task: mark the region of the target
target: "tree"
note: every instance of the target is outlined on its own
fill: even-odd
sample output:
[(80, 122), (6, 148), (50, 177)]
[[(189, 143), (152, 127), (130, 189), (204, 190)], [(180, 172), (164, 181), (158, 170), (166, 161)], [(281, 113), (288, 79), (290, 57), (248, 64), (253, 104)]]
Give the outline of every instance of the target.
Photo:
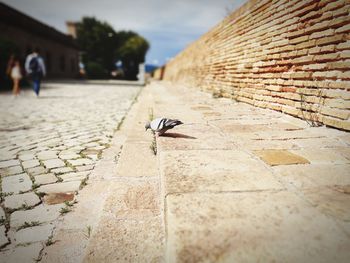
[(137, 35), (131, 37), (125, 41), (125, 43), (117, 50), (117, 54), (123, 63), (125, 71), (125, 75), (127, 79), (134, 79), (136, 76), (138, 72), (138, 66), (139, 64), (144, 62), (146, 53), (149, 49), (149, 45), (147, 41), (141, 37)]
[[(98, 68), (101, 73), (101, 68), (108, 72), (110, 72), (115, 69), (115, 62), (122, 59), (123, 65), (123, 69), (126, 73), (127, 79), (136, 79), (137, 69), (135, 72), (135, 65), (144, 61), (146, 53), (149, 47), (148, 42), (143, 38), (134, 32), (130, 31), (124, 31), (116, 32), (108, 23), (100, 21), (93, 17), (84, 17), (77, 25), (77, 41), (83, 52), (83, 63), (93, 65), (93, 70)], [(97, 76), (95, 75), (101, 76), (101, 74), (89, 74)]]

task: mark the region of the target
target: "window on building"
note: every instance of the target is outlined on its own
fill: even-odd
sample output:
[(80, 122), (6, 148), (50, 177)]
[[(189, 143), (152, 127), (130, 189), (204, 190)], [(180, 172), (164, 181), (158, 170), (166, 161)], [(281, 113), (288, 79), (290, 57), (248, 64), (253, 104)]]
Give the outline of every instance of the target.
[(60, 58), (60, 69), (63, 73), (64, 71), (65, 73), (66, 63), (64, 55), (61, 55)]
[(52, 59), (51, 54), (48, 50), (46, 53), (46, 63), (47, 71), (50, 72), (51, 72), (52, 68)]
[(72, 73), (75, 72), (75, 69), (76, 65), (75, 67), (75, 62), (74, 58), (71, 58), (71, 71)]

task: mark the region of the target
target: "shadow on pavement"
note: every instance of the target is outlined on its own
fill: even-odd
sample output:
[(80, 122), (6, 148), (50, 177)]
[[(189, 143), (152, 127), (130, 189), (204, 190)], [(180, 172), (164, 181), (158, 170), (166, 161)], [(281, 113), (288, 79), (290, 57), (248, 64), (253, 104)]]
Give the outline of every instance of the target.
[(179, 133), (166, 133), (160, 136), (162, 137), (166, 137), (177, 138), (192, 139), (198, 139), (195, 137)]

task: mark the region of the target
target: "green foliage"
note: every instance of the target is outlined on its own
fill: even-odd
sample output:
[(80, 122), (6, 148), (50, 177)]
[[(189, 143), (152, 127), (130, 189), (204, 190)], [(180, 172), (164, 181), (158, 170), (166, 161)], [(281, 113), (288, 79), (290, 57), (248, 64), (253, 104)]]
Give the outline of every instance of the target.
[(85, 69), (89, 78), (94, 79), (104, 79), (108, 78), (108, 72), (102, 65), (95, 62), (88, 61), (85, 65)]
[(141, 37), (137, 35), (135, 35), (126, 40), (124, 44), (119, 48), (117, 52), (123, 62), (123, 64), (125, 67), (125, 75), (127, 79), (134, 79), (136, 76), (138, 72), (138, 64), (144, 62), (146, 53), (149, 48), (149, 45), (147, 41)]
[(85, 17), (77, 25), (77, 40), (79, 45), (83, 52), (82, 58), (85, 65), (88, 76), (92, 78), (105, 78), (109, 76), (109, 72), (115, 69), (115, 63), (120, 59), (123, 63), (123, 68), (127, 79), (135, 79), (138, 72), (138, 64), (144, 62), (146, 53), (149, 48), (148, 42), (143, 38), (134, 32), (130, 31), (122, 31), (116, 32), (111, 25), (105, 22), (102, 22), (93, 17)]

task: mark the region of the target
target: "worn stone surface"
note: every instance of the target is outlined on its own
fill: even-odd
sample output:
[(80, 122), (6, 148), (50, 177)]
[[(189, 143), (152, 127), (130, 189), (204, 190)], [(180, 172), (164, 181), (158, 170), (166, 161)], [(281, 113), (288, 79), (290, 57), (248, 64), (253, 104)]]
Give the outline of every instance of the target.
[(62, 167), (64, 168), (59, 168), (51, 169), (51, 172), (57, 174), (62, 174), (70, 172), (73, 172), (73, 169), (70, 167)]
[(346, 247), (350, 245), (350, 239), (337, 224), (326, 216), (320, 213), (307, 202), (301, 199), (294, 194), (286, 191), (276, 192), (244, 193), (228, 193), (223, 195), (211, 194), (198, 194), (170, 195), (167, 199), (168, 212), (167, 217), (168, 240), (167, 253), (167, 262), (216, 262), (219, 258), (221, 262), (247, 262), (254, 261), (258, 258), (266, 262), (346, 262), (350, 254)]
[(22, 229), (15, 233), (14, 237), (14, 241), (18, 244), (29, 243), (41, 241), (46, 241), (51, 234), (54, 227), (52, 224), (45, 224), (47, 225), (43, 225), (32, 227)]
[(90, 172), (82, 171), (84, 172), (76, 172), (68, 173), (61, 175), (60, 176), (61, 180), (62, 178), (64, 182), (75, 181), (80, 181), (84, 179), (88, 176)]
[[(318, 149), (310, 149), (292, 150), (291, 152), (300, 156), (302, 156), (314, 164), (350, 164), (350, 160), (345, 157), (342, 153), (340, 148), (340, 151), (336, 148), (332, 149), (322, 149), (322, 152)], [(345, 154), (345, 150), (343, 153)]]
[(0, 168), (4, 168), (18, 165), (21, 163), (18, 160), (14, 159), (13, 160), (1, 161), (0, 162)]
[(5, 213), (2, 207), (0, 207), (0, 219), (5, 219)]
[(237, 150), (224, 151), (216, 150), (209, 150), (195, 151), (186, 151), (166, 152), (161, 154), (161, 161), (164, 171), (165, 192), (168, 193), (220, 191), (232, 191), (274, 189), (284, 188), (274, 177), (271, 171), (268, 170), (261, 161), (255, 159), (247, 153)]
[(35, 193), (31, 192), (27, 193), (20, 194), (14, 195), (13, 195), (5, 197), (4, 206), (11, 209), (17, 209), (23, 206), (29, 207), (34, 206), (39, 203), (40, 203), (40, 199), (39, 198)]
[(40, 205), (32, 209), (20, 211), (16, 211), (11, 214), (11, 222), (10, 220), (11, 227), (17, 228), (21, 226), (26, 222), (28, 223), (33, 222), (40, 222), (38, 223), (48, 222), (52, 221), (58, 218), (60, 214), (60, 212), (59, 212), (62, 207), (62, 205), (49, 205), (51, 206), (44, 205)]
[(23, 173), (23, 168), (21, 166), (17, 165), (15, 166), (14, 166), (3, 168), (0, 169), (0, 174), (4, 176), (16, 175), (17, 174)]
[(33, 176), (47, 173), (48, 170), (41, 166), (40, 167), (36, 167), (27, 169), (27, 172), (31, 175)]
[[(155, 110), (165, 115), (170, 115), (179, 108), (188, 110), (180, 116), (187, 116), (189, 124), (178, 127), (177, 131), (186, 130), (186, 135), (192, 135), (199, 138), (200, 147), (189, 146), (185, 139), (168, 137), (157, 138), (163, 189), (161, 191), (166, 199), (164, 206), (167, 238), (166, 262), (254, 262), (258, 260), (266, 262), (346, 262), (350, 254), (344, 245), (349, 243), (348, 202), (349, 168), (346, 142), (343, 138), (346, 133), (322, 127), (310, 127), (301, 121), (278, 113), (251, 107), (240, 103), (217, 101), (201, 93), (176, 85), (153, 84), (152, 91), (159, 102)], [(222, 116), (209, 116), (202, 111), (196, 110), (203, 116), (193, 116), (191, 105), (209, 105), (213, 112), (218, 112)], [(264, 162), (257, 153), (273, 153), (269, 164)], [(207, 141), (216, 136), (221, 139), (209, 148)], [(204, 134), (196, 136), (196, 132)]]
[(50, 159), (42, 162), (44, 163), (44, 164), (46, 168), (51, 169), (51, 168), (64, 167), (65, 165), (65, 164), (62, 160), (58, 159)]
[(16, 194), (22, 191), (27, 191), (31, 189), (32, 187), (32, 182), (29, 177), (26, 173), (22, 173), (24, 174), (10, 176), (2, 178), (2, 191), (5, 193), (14, 193)]
[(33, 263), (37, 262), (38, 256), (43, 247), (44, 246), (40, 243), (34, 243), (32, 244), (23, 246), (19, 246), (4, 252), (0, 252), (0, 257), (4, 258), (6, 259), (5, 263), (15, 263), (24, 262)]
[(67, 201), (68, 202), (73, 200), (75, 195), (72, 193), (52, 193), (45, 195), (43, 198), (43, 202), (46, 204), (51, 205), (63, 203)]
[(57, 157), (57, 151), (42, 151), (37, 154), (37, 158), (41, 159), (39, 160), (43, 160), (56, 159)]
[(89, 244), (89, 250), (85, 257), (83, 262), (155, 262), (163, 262), (163, 247), (164, 241), (163, 230), (161, 226), (161, 218), (157, 217), (143, 219), (141, 220), (120, 220), (116, 225), (114, 217), (106, 217), (108, 216), (102, 218), (100, 224), (102, 227), (95, 230), (92, 239)]
[(81, 183), (80, 181), (72, 181), (70, 182), (64, 182), (46, 185), (40, 186), (37, 190), (38, 192), (47, 193), (62, 193), (73, 192), (78, 191)]
[(24, 161), (23, 160), (22, 165), (24, 169), (35, 167), (40, 166), (40, 165), (39, 161), (35, 160), (26, 160), (28, 161)]
[[(303, 193), (306, 199), (324, 214), (329, 215), (337, 219), (337, 220), (346, 222), (350, 223), (350, 185), (342, 187), (327, 187), (307, 189), (304, 190)], [(347, 229), (350, 234), (350, 226), (348, 226)]]
[(260, 151), (255, 151), (255, 152), (263, 161), (272, 166), (281, 165), (302, 164), (307, 164), (310, 162), (309, 161), (301, 156), (292, 153), (286, 150), (262, 150)]
[(93, 160), (85, 158), (81, 158), (81, 159), (72, 160), (68, 160), (69, 163), (74, 166), (85, 165), (89, 165), (95, 163)]
[(108, 197), (105, 202), (104, 209), (105, 212), (111, 215), (114, 215), (116, 219), (140, 219), (154, 216), (159, 215), (160, 211), (159, 204), (159, 193), (157, 181), (153, 181), (155, 182), (123, 183), (121, 182), (115, 183), (111, 186), (110, 191), (114, 193)]
[(34, 179), (35, 177), (35, 182), (37, 185), (41, 185), (54, 183), (58, 180), (56, 176), (55, 175), (51, 173), (46, 173), (48, 174), (43, 174), (35, 176)]
[(41, 262), (45, 262), (49, 263), (53, 262), (62, 263), (74, 263), (82, 261), (81, 256), (82, 251), (86, 249), (87, 244), (89, 240), (88, 234), (86, 228), (84, 230), (80, 230), (76, 231), (70, 229), (70, 231), (60, 231), (55, 233), (53, 242), (55, 243), (50, 246), (46, 247), (42, 254), (42, 258)]
[[(106, 85), (102, 82), (99, 84), (43, 83), (41, 95), (42, 99), (37, 99), (32, 95), (32, 91), (24, 89), (15, 104), (11, 99), (12, 93), (3, 93), (0, 97), (0, 107), (3, 118), (0, 118), (0, 127), (7, 130), (0, 130), (0, 171), (2, 178), (1, 187), (4, 197), (0, 206), (9, 208), (9, 224), (8, 235), (10, 243), (0, 250), (0, 258), (12, 261), (23, 262), (17, 253), (22, 253), (17, 244), (31, 242), (25, 246), (31, 247), (34, 242), (47, 240), (54, 225), (47, 226), (41, 225), (16, 231), (21, 224), (34, 222), (45, 223), (49, 221), (56, 224), (59, 213), (59, 207), (63, 204), (56, 204), (72, 199), (72, 192), (79, 191), (80, 183), (87, 177), (79, 176), (75, 177), (74, 182), (68, 182), (74, 177), (64, 174), (78, 171), (92, 171), (98, 160), (97, 155), (101, 155), (102, 151), (108, 147), (114, 131), (127, 112), (140, 87), (129, 85)], [(42, 198), (48, 202), (41, 204), (39, 197), (34, 192), (44, 192), (48, 195)], [(82, 159), (81, 151), (86, 151), (91, 155), (92, 159)], [(37, 258), (41, 249), (37, 249), (33, 245), (33, 258)], [(36, 206), (28, 210), (12, 211), (21, 207), (24, 203), (26, 208)], [(65, 161), (74, 159), (81, 159), (73, 164)], [(85, 110), (88, 104), (92, 112)], [(17, 195), (24, 191), (29, 193)], [(65, 177), (66, 183), (60, 176)], [(55, 199), (51, 194), (56, 193)], [(80, 226), (82, 221), (78, 219)], [(86, 208), (86, 213), (90, 210)]]
[(9, 241), (5, 233), (6, 229), (4, 225), (0, 225), (0, 247), (1, 247), (7, 244)]
[[(140, 177), (146, 176), (151, 177), (157, 176), (156, 169), (156, 159), (154, 156), (154, 154), (150, 148), (150, 143), (129, 143), (123, 147), (123, 150), (120, 157), (120, 160), (116, 176)], [(145, 156), (151, 156), (146, 163), (144, 161)], [(133, 167), (133, 169), (130, 168)]]
[(342, 165), (320, 164), (315, 164), (313, 165), (300, 165), (278, 166), (273, 167), (276, 175), (282, 180), (295, 186), (299, 188), (310, 188), (322, 186), (343, 185), (350, 185), (350, 164)]

